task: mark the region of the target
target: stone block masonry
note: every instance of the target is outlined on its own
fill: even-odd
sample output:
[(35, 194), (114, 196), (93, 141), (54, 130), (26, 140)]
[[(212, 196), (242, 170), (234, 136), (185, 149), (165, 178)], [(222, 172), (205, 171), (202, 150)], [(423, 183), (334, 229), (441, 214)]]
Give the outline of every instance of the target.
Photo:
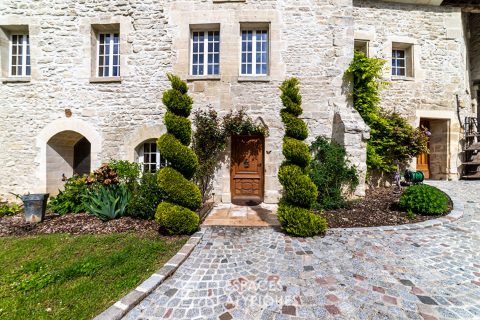
[[(110, 159), (136, 160), (135, 148), (143, 141), (158, 137), (165, 130), (162, 120), (165, 109), (161, 102), (161, 93), (168, 88), (166, 73), (172, 72), (188, 80), (196, 108), (213, 107), (222, 115), (233, 109), (245, 108), (253, 119), (264, 122), (271, 132), (266, 142), (265, 201), (275, 203), (279, 197), (280, 186), (276, 178), (279, 165), (283, 160), (280, 149), (283, 127), (278, 115), (281, 104), (278, 87), (285, 78), (295, 76), (301, 81), (305, 120), (308, 124), (311, 138), (321, 135), (332, 137), (334, 113), (350, 119), (355, 112), (344, 86), (343, 74), (353, 55), (353, 9), (351, 1), (317, 1), (295, 0), (234, 2), (218, 3), (198, 0), (182, 1), (165, 0), (101, 1), (94, 2), (66, 0), (53, 3), (45, 0), (35, 2), (22, 0), (0, 2), (0, 28), (6, 32), (16, 25), (27, 26), (30, 42), (32, 73), (29, 78), (14, 82), (7, 76), (0, 84), (0, 164), (0, 199), (6, 199), (10, 193), (45, 192), (51, 179), (47, 179), (47, 142), (59, 132), (72, 130), (84, 136), (92, 143), (91, 169)], [(193, 27), (219, 25), (221, 42), (220, 76), (215, 79), (192, 79), (189, 74), (190, 31)], [(270, 44), (268, 76), (261, 79), (239, 78), (240, 27), (246, 23), (268, 27)], [(118, 26), (120, 35), (121, 77), (101, 82), (95, 76), (95, 31)], [(229, 201), (230, 194), (228, 159), (217, 174), (214, 190), (217, 200)], [(365, 139), (349, 139), (347, 149), (354, 163), (364, 170)], [(368, 129), (361, 126), (357, 129), (345, 128), (354, 136)], [(71, 109), (72, 117), (66, 118), (65, 109)], [(1, 60), (3, 70), (6, 62), (3, 56)]]

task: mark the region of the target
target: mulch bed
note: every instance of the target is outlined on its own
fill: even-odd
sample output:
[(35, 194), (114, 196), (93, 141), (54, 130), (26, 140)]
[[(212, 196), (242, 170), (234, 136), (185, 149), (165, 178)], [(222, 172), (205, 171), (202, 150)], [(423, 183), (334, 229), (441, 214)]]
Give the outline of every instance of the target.
[[(434, 216), (416, 215), (416, 219), (411, 219), (407, 218), (406, 212), (399, 208), (398, 204), (401, 193), (402, 192), (393, 188), (380, 188), (376, 189), (371, 189), (367, 190), (365, 198), (361, 200), (350, 203), (347, 208), (333, 210), (323, 211), (322, 214), (327, 220), (329, 228), (343, 228), (362, 227), (385, 226), (397, 225), (415, 223), (438, 218), (440, 216)], [(450, 211), (453, 208), (450, 200)]]
[(36, 224), (26, 223), (23, 218), (23, 213), (12, 216), (8, 216), (0, 218), (0, 236), (17, 236), (62, 233), (67, 233), (75, 235), (84, 234), (108, 234), (124, 232), (134, 232), (144, 234), (158, 234), (159, 226), (155, 221), (151, 221), (136, 219), (129, 217), (125, 217), (105, 222), (92, 215), (85, 213), (58, 215), (46, 215), (44, 222)]

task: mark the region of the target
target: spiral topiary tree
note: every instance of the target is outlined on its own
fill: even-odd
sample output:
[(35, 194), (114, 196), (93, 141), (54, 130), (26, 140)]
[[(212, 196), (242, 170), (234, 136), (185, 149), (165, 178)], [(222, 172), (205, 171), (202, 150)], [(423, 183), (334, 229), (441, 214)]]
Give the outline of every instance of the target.
[(167, 160), (169, 166), (160, 170), (158, 174), (158, 182), (159, 188), (166, 196), (166, 200), (158, 206), (155, 217), (164, 232), (171, 235), (176, 234), (190, 234), (196, 231), (199, 225), (199, 216), (195, 212), (201, 205), (201, 193), (198, 187), (191, 180), (199, 164), (198, 160), (193, 150), (189, 148), (192, 133), (191, 122), (188, 118), (192, 108), (193, 101), (187, 94), (188, 88), (186, 83), (176, 76), (168, 74), (172, 88), (164, 92), (162, 100), (167, 109), (164, 120), (168, 132), (161, 136), (157, 142), (159, 151), (163, 158)]
[(310, 165), (311, 157), (307, 144), (303, 141), (308, 137), (308, 129), (304, 121), (297, 117), (302, 114), (301, 101), (301, 96), (299, 93), (298, 81), (295, 77), (284, 81), (280, 87), (282, 92), (281, 99), (284, 107), (281, 111), (280, 114), (285, 127), (285, 135), (283, 141), (282, 153), (286, 159), (279, 169), (279, 180), (283, 187), (283, 194), (278, 207), (278, 217), (283, 230), (287, 233), (296, 236), (306, 237), (320, 234), (325, 232), (327, 225), (325, 219), (313, 213), (311, 209), (315, 202), (318, 194), (317, 187), (306, 174), (306, 168)]

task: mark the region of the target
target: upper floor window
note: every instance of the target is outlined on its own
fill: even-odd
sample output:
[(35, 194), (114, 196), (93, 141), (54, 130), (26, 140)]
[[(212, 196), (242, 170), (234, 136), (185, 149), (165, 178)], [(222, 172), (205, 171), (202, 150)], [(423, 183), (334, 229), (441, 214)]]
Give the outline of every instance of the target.
[(413, 50), (412, 45), (408, 44), (396, 44), (394, 43), (392, 47), (392, 76), (409, 77), (413, 77)]
[(354, 40), (354, 49), (359, 52), (363, 52), (368, 58), (369, 55), (369, 41), (367, 40)]
[(20, 77), (31, 76), (31, 71), (30, 52), (29, 35), (27, 34), (10, 34), (10, 69), (9, 76)]
[(191, 46), (192, 50), (191, 55), (191, 75), (220, 75), (220, 31), (193, 31), (191, 38)]
[(117, 32), (115, 33), (99, 33), (97, 42), (98, 48), (97, 47), (98, 57), (97, 62), (98, 68), (97, 77), (116, 77), (120, 76), (120, 50), (119, 33)]
[(268, 74), (268, 59), (269, 51), (268, 30), (264, 29), (246, 29), (241, 31), (241, 69), (240, 71), (241, 75), (258, 75), (263, 76)]

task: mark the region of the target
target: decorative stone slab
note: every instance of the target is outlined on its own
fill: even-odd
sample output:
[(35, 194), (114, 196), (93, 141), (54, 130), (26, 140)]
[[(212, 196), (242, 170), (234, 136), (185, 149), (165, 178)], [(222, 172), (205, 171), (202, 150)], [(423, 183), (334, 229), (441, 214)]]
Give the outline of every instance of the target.
[(180, 265), (184, 262), (204, 235), (204, 231), (199, 231), (192, 235), (190, 238), (178, 252), (161, 268), (141, 284), (103, 312), (94, 318), (94, 320), (116, 320), (120, 319), (129, 311), (139, 303), (162, 283), (177, 270)]

